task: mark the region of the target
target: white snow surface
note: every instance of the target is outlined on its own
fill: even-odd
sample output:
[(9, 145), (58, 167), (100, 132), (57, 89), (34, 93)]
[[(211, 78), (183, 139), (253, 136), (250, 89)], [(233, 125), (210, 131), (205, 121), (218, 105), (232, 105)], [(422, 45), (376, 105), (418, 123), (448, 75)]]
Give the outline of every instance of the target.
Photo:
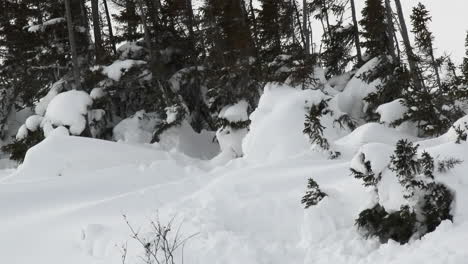
[(78, 135), (82, 133), (86, 126), (86, 120), (85, 116), (88, 112), (88, 108), (92, 105), (92, 99), (87, 92), (75, 90), (65, 92), (61, 93), (54, 97), (48, 105), (43, 122), (43, 124), (51, 124), (55, 126), (68, 126), (71, 134)]
[(248, 102), (244, 100), (242, 100), (231, 106), (224, 107), (220, 112), (218, 116), (219, 118), (223, 118), (231, 122), (237, 122), (244, 121), (248, 120), (248, 112), (247, 114), (248, 106)]
[[(183, 154), (178, 148), (163, 148), (162, 143), (153, 145), (112, 142), (73, 136), (61, 136), (59, 130), (28, 151), (25, 161), (17, 170), (0, 171), (0, 243), (2, 262), (20, 264), (33, 263), (66, 264), (110, 264), (121, 263), (120, 245), (128, 243), (127, 263), (142, 263), (138, 257), (143, 253), (132, 239), (122, 216), (126, 215), (133, 226), (144, 234), (150, 230), (149, 222), (157, 213), (164, 223), (175, 215), (176, 223), (182, 223), (181, 234), (186, 235), (197, 234), (184, 246), (184, 262), (198, 264), (259, 264), (307, 263), (320, 264), (397, 264), (424, 263), (465, 264), (468, 254), (464, 243), (468, 235), (468, 162), (462, 164), (445, 174), (436, 173), (436, 180), (444, 183), (457, 194), (453, 210), (454, 222), (445, 221), (433, 232), (406, 245), (391, 242), (381, 245), (376, 239), (364, 239), (354, 225), (359, 212), (373, 204), (374, 195), (350, 174), (351, 158), (359, 152), (365, 153), (377, 170), (383, 170), (383, 181), (388, 182), (380, 196), (386, 206), (398, 208), (401, 202), (391, 181), (395, 180), (385, 167), (397, 138), (406, 136), (383, 125), (371, 124), (359, 128), (344, 138), (332, 129), (327, 129), (332, 142), (336, 142), (353, 154), (337, 160), (330, 160), (314, 151), (302, 132), (306, 105), (321, 99), (324, 95), (318, 91), (303, 91), (284, 86), (269, 85), (266, 89), (259, 106), (251, 116), (252, 126), (243, 142), (244, 156), (221, 165)], [(420, 142), (420, 151), (426, 150), (437, 159), (453, 157), (468, 161), (468, 143), (455, 144), (452, 130), (437, 139)], [(327, 195), (317, 206), (304, 210), (300, 203), (309, 176), (314, 178)], [(183, 129), (184, 124), (167, 132), (180, 139), (178, 129)], [(199, 158), (207, 150), (195, 147)], [(177, 261), (181, 258), (180, 251), (176, 255)], [(458, 123), (467, 121), (467, 116)]]
[(150, 143), (153, 136), (153, 132), (156, 126), (161, 123), (160, 116), (156, 113), (147, 113), (143, 111), (139, 111), (132, 116), (123, 120), (116, 125), (113, 130), (113, 136), (115, 140), (120, 141), (131, 143)]
[(403, 99), (397, 99), (393, 101), (386, 104), (380, 105), (376, 110), (376, 111), (380, 116), (380, 121), (387, 124), (390, 124), (402, 118), (403, 118), (404, 114), (409, 110), (403, 104)]
[(371, 93), (376, 91), (378, 85), (382, 82), (378, 79), (368, 84), (363, 78), (365, 73), (373, 70), (379, 62), (379, 58), (374, 58), (370, 60), (359, 69), (347, 84), (342, 93), (338, 94), (335, 98), (339, 107), (343, 112), (348, 113), (352, 117), (357, 118), (361, 118), (366, 110), (367, 104), (363, 99)]

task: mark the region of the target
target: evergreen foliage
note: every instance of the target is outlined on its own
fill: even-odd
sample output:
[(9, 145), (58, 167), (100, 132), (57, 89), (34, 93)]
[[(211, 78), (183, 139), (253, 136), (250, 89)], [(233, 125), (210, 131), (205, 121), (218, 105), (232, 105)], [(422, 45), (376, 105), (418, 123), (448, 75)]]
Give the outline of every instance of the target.
[(452, 126), (452, 127), (456, 133), (457, 134), (457, 138), (455, 142), (456, 144), (460, 144), (463, 142), (467, 141), (467, 136), (468, 138), (467, 132), (468, 128), (468, 124), (465, 122), (463, 127), (460, 125), (456, 126)]
[(463, 161), (459, 159), (453, 158), (446, 158), (448, 159), (439, 160), (437, 163), (437, 171), (440, 173), (446, 173), (460, 164), (464, 162)]
[(12, 143), (2, 147), (2, 151), (9, 154), (9, 158), (14, 161), (21, 163), (23, 162), (27, 151), (30, 148), (41, 142), (44, 138), (43, 132), (39, 130), (35, 130), (37, 131), (30, 132), (27, 137), (23, 138), (25, 139), (19, 139), (21, 140), (15, 139)]
[[(404, 197), (408, 200), (408, 204), (402, 205), (399, 211), (388, 213), (383, 206), (377, 203), (373, 208), (362, 211), (356, 221), (358, 228), (363, 231), (365, 236), (370, 237), (374, 236), (379, 238), (382, 243), (386, 243), (390, 239), (394, 240), (402, 244), (406, 243), (412, 238), (417, 238), (421, 237), (427, 233), (434, 231), (439, 224), (445, 220), (453, 220), (451, 213), (451, 207), (454, 200), (454, 195), (444, 184), (436, 182), (434, 174), (435, 167), (434, 160), (428, 152), (423, 152), (419, 158), (418, 152), (418, 146), (406, 140), (401, 140), (397, 143), (394, 155), (391, 156), (391, 161), (389, 167), (395, 174), (404, 189)], [(375, 179), (372, 172), (370, 162), (365, 162), (365, 156), (361, 156), (361, 160), (365, 166), (367, 172), (364, 173), (351, 169), (352, 173), (356, 177), (364, 180), (364, 186), (376, 188)], [(438, 167), (439, 172), (443, 172), (461, 162), (455, 159), (450, 159), (446, 161), (439, 162)]]
[(364, 172), (356, 170), (355, 168), (350, 168), (351, 172), (351, 173), (356, 179), (360, 179), (364, 182), (364, 186), (367, 187), (375, 187), (376, 189), (377, 184), (380, 182), (382, 174), (380, 172), (377, 176), (375, 173), (372, 169), (372, 166), (370, 161), (365, 159), (367, 158), (366, 157), (364, 153), (360, 153), (360, 161), (363, 166), (364, 166), (365, 170)]
[(358, 228), (363, 231), (366, 237), (370, 237), (374, 236), (378, 237), (381, 243), (386, 243), (391, 239), (402, 244), (407, 243), (415, 233), (417, 224), (416, 215), (408, 206), (402, 206), (401, 209), (392, 213), (388, 213), (380, 204), (378, 204), (372, 208), (362, 211), (356, 221)]
[(362, 11), (362, 19), (360, 23), (363, 29), (362, 35), (365, 40), (362, 45), (366, 48), (368, 53), (369, 57), (377, 57), (381, 56), (388, 55), (390, 50), (389, 44), (392, 36), (388, 36), (387, 30), (386, 11), (384, 5), (383, 0), (365, 0), (365, 6)]
[(307, 190), (301, 201), (302, 205), (303, 203), (306, 209), (310, 208), (309, 207), (317, 205), (321, 200), (327, 196), (327, 194), (322, 191), (321, 190), (319, 186), (313, 179), (309, 178), (308, 181)]

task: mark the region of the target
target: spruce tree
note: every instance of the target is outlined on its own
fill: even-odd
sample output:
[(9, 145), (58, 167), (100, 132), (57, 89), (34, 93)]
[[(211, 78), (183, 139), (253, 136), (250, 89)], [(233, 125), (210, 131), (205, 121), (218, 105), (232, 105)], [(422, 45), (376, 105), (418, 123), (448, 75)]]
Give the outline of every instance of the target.
[[(459, 81), (453, 65), (444, 57), (436, 57), (433, 45), (434, 37), (429, 27), (429, 23), (432, 19), (428, 11), (424, 5), (420, 3), (413, 9), (411, 17), (415, 39), (415, 45), (417, 52), (415, 56), (418, 67), (418, 74), (421, 81), (421, 86), (413, 82), (410, 89), (403, 94), (404, 102), (408, 110), (404, 117), (396, 122), (397, 125), (409, 120), (417, 124), (420, 136), (428, 136), (439, 135), (446, 132), (453, 123), (464, 115), (463, 111), (453, 102), (467, 97), (464, 92), (460, 89)], [(441, 67), (447, 63), (449, 69), (447, 81), (442, 81), (440, 72)]]
[(463, 58), (462, 71), (464, 77), (465, 83), (468, 83), (468, 32), (465, 39), (465, 57)]
[(316, 205), (328, 195), (322, 191), (316, 181), (315, 181), (311, 178), (309, 178), (308, 181), (306, 194), (302, 197), (301, 203), (304, 204), (306, 210), (307, 209)]
[(362, 11), (362, 18), (360, 23), (363, 28), (362, 35), (365, 40), (362, 45), (366, 48), (367, 54), (371, 57), (377, 57), (385, 55), (389, 55), (391, 50), (390, 45), (392, 41), (392, 36), (389, 36), (387, 32), (388, 32), (386, 17), (386, 10), (382, 0), (366, 0), (365, 5)]

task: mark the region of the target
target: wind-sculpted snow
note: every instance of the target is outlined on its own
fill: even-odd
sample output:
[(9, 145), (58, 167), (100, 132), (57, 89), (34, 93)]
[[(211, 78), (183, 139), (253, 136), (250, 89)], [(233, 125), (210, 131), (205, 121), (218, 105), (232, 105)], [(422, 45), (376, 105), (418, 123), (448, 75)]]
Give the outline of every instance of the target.
[[(130, 232), (121, 215), (126, 215), (133, 226), (143, 234), (150, 231), (149, 221), (157, 214), (163, 222), (175, 216), (177, 224), (182, 223), (181, 232), (185, 235), (197, 234), (184, 246), (184, 262), (194, 264), (256, 264), (260, 263), (363, 264), (430, 263), (465, 264), (468, 254), (464, 246), (468, 233), (468, 180), (466, 174), (468, 163), (464, 162), (447, 172), (435, 172), (435, 179), (446, 184), (457, 195), (453, 210), (454, 222), (445, 221), (433, 232), (406, 245), (401, 245), (391, 241), (381, 245), (375, 238), (365, 239), (353, 224), (359, 213), (373, 204), (374, 193), (363, 186), (361, 182), (350, 175), (350, 167), (355, 166), (352, 157), (359, 152), (365, 153), (376, 171), (384, 173), (381, 184), (388, 183), (385, 187), (379, 185), (380, 197), (387, 208), (397, 208), (403, 201), (394, 195), (401, 192), (393, 188), (395, 180), (386, 166), (393, 151), (395, 139), (406, 136), (383, 125), (372, 124), (361, 127), (337, 142), (350, 153), (336, 160), (330, 160), (316, 153), (302, 133), (305, 112), (299, 94), (303, 93), (313, 99), (318, 92), (289, 90), (285, 87), (273, 89), (262, 98), (261, 105), (252, 116), (251, 130), (244, 141), (246, 155), (216, 168), (211, 162), (192, 158), (158, 145), (136, 145), (83, 138), (52, 135), (29, 151), (23, 164), (16, 172), (6, 171), (0, 173), (0, 247), (2, 262), (20, 264), (26, 263), (73, 264), (93, 263), (106, 264), (121, 263), (120, 245), (128, 244), (127, 264), (141, 263), (139, 257), (143, 252), (130, 237)], [(452, 131), (436, 140), (420, 141), (419, 152), (428, 151), (436, 162), (450, 157), (468, 161), (467, 143), (455, 144), (456, 136)], [(300, 202), (310, 177), (316, 181), (327, 195), (318, 205), (305, 210)], [(283, 99), (273, 108), (269, 108), (269, 102), (279, 102), (275, 98)], [(175, 256), (180, 264), (180, 252)]]

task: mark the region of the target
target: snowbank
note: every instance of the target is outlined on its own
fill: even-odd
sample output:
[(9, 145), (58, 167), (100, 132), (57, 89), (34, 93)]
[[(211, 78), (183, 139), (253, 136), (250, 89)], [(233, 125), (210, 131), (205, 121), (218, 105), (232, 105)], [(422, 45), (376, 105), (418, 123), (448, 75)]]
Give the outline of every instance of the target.
[(249, 132), (243, 141), (242, 146), (246, 159), (253, 160), (278, 160), (295, 155), (310, 149), (310, 144), (303, 133), (306, 110), (306, 98), (310, 98), (314, 96), (314, 91), (308, 90), (298, 90), (286, 85), (278, 85), (271, 83), (264, 88), (264, 92), (260, 99), (257, 109), (250, 116), (251, 123)]
[(160, 142), (154, 144), (167, 151), (182, 153), (190, 157), (206, 160), (213, 158), (220, 152), (220, 148), (215, 139), (215, 133), (210, 131), (202, 130), (201, 133), (196, 133), (188, 123), (185, 120), (181, 125), (173, 127), (164, 132), (160, 137)]
[(150, 143), (153, 137), (153, 132), (157, 125), (161, 123), (160, 116), (156, 113), (147, 113), (143, 111), (139, 111), (132, 116), (123, 120), (116, 125), (113, 130), (113, 138), (118, 141), (121, 141), (131, 143)]
[(405, 134), (394, 129), (378, 123), (367, 123), (357, 128), (350, 134), (340, 139), (335, 142), (336, 144), (354, 151), (358, 149), (362, 146), (368, 143), (381, 143), (386, 144), (391, 146), (395, 145), (398, 140), (402, 139), (406, 139), (415, 140), (415, 138), (407, 134)]
[(376, 111), (380, 116), (380, 121), (384, 123), (389, 125), (398, 120), (403, 118), (404, 114), (406, 113), (408, 109), (403, 105), (403, 99), (397, 99), (393, 101), (386, 104), (380, 105), (376, 110)]

